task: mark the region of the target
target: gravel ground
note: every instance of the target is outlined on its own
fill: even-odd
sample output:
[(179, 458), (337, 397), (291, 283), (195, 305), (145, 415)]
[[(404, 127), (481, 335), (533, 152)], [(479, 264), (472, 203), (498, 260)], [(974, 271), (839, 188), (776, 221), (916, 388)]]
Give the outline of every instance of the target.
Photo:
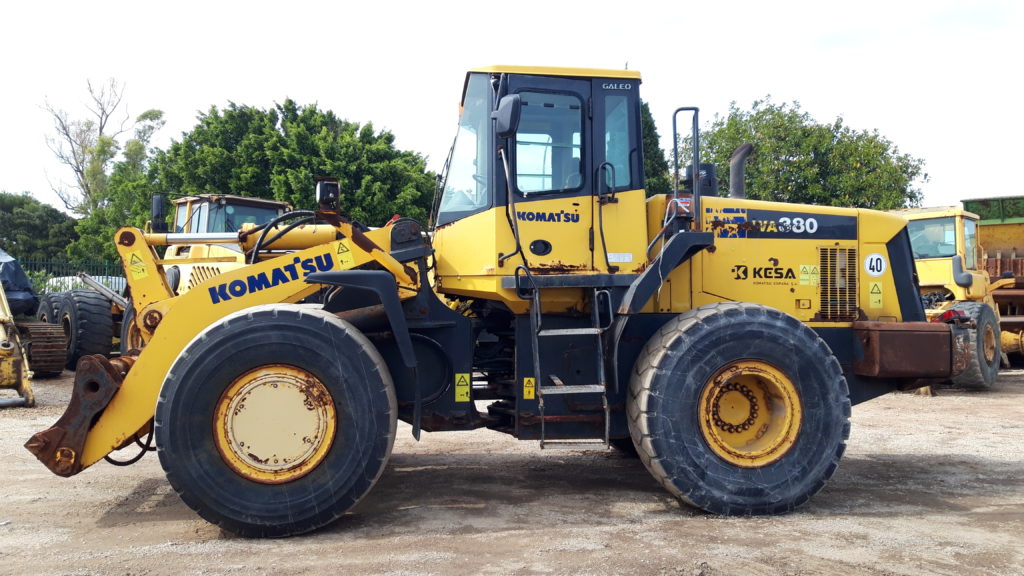
[(935, 397), (894, 393), (855, 407), (847, 453), (831, 482), (807, 505), (786, 517), (724, 518), (706, 515), (678, 503), (661, 489), (637, 460), (615, 452), (539, 451), (535, 442), (522, 442), (492, 431), (426, 434), (417, 444), (403, 425), (385, 476), (358, 508), (338, 522), (311, 535), (281, 540), (258, 541), (236, 538), (201, 520), (172, 492), (154, 455), (127, 469), (101, 463), (68, 480), (53, 476), (21, 447), (31, 434), (54, 423), (69, 398), (71, 376), (35, 382), (40, 407), (0, 410), (0, 575), (152, 575), (373, 574), (388, 575), (537, 574), (750, 575), (845, 574), (911, 575), (1024, 574), (1024, 371), (1003, 372), (993, 390), (977, 393), (940, 389)]

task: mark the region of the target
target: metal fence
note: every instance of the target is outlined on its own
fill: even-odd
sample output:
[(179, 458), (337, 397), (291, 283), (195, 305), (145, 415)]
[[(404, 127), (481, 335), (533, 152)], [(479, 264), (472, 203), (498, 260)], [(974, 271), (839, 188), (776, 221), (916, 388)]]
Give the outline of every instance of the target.
[(51, 260), (18, 260), (21, 266), (33, 283), (33, 287), (37, 293), (52, 293), (87, 287), (77, 277), (78, 273), (84, 272), (117, 292), (123, 291), (125, 284), (121, 262), (93, 261), (74, 262)]

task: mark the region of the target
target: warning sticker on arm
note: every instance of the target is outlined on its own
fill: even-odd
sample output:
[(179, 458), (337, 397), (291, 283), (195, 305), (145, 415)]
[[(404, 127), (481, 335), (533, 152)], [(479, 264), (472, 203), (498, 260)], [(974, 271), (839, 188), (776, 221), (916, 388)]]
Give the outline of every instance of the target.
[(343, 239), (338, 243), (337, 256), (340, 268), (344, 269), (354, 267), (354, 257), (347, 243), (347, 239)]
[(143, 260), (139, 251), (132, 251), (128, 257), (128, 268), (130, 273), (134, 279), (139, 279), (146, 278), (148, 274), (145, 263)]

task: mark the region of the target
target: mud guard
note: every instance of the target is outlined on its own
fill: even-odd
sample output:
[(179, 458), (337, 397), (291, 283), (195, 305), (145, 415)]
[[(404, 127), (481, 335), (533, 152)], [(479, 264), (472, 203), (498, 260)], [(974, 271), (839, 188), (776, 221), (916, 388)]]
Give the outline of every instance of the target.
[(416, 373), (417, 364), (408, 327), (400, 300), (397, 295), (395, 279), (391, 273), (381, 270), (344, 270), (310, 274), (306, 279), (307, 283), (365, 289), (374, 292), (379, 298), (383, 306), (405, 366), (411, 371), (415, 382), (414, 410), (412, 428), (414, 438), (419, 439), (421, 428), (422, 392)]
[(710, 232), (682, 232), (676, 234), (669, 239), (658, 256), (628, 288), (619, 307), (612, 329), (612, 358), (613, 368), (611, 377), (614, 391), (619, 392), (618, 371), (618, 349), (620, 340), (630, 316), (638, 313), (664, 281), (665, 277), (683, 263), (714, 243), (714, 234)]
[(665, 277), (682, 264), (704, 249), (714, 244), (712, 232), (683, 232), (675, 235), (670, 238), (660, 253), (646, 270), (632, 283), (624, 296), (618, 311), (620, 315), (629, 315), (638, 313), (663, 282)]

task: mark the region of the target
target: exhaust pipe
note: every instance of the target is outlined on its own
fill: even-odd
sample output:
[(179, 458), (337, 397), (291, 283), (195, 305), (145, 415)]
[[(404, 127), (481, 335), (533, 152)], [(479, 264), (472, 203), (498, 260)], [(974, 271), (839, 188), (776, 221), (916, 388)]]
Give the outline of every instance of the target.
[(739, 199), (745, 198), (745, 185), (744, 181), (745, 169), (745, 163), (748, 157), (752, 153), (753, 147), (751, 143), (744, 143), (739, 146), (732, 152), (729, 163), (730, 171), (729, 197)]

